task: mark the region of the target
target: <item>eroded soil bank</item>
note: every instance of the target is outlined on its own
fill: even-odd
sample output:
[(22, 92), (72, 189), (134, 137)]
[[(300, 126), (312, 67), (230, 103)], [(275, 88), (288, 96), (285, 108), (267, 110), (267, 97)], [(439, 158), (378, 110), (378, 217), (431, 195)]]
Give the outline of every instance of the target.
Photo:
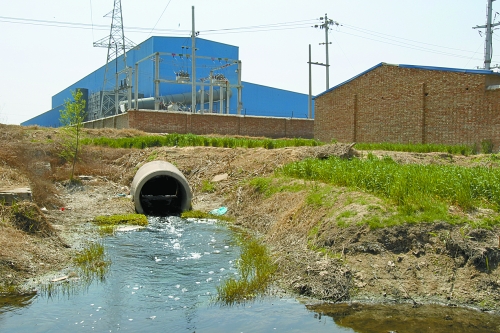
[[(113, 149), (85, 146), (76, 174), (91, 176), (82, 180), (81, 186), (69, 186), (67, 182), (69, 166), (58, 157), (59, 135), (56, 130), (2, 126), (1, 142), (8, 142), (9, 149), (0, 151), (0, 187), (32, 186), (37, 215), (53, 228), (53, 232), (43, 234), (20, 229), (13, 221), (11, 208), (2, 206), (0, 228), (0, 280), (3, 290), (15, 289), (20, 285), (31, 287), (40, 281), (61, 275), (76, 251), (88, 241), (97, 240), (95, 229), (90, 222), (95, 215), (128, 213), (134, 210), (130, 200), (123, 197), (138, 167), (148, 161), (157, 159), (172, 162), (185, 175), (192, 188), (194, 209), (205, 211), (225, 205), (237, 224), (255, 232), (270, 246), (279, 268), (276, 281), (285, 289), (303, 295), (336, 302), (352, 300), (411, 304), (434, 303), (473, 306), (483, 310), (500, 310), (500, 271), (499, 228), (488, 230), (441, 222), (413, 224), (374, 230), (355, 222), (370, 214), (385, 214), (387, 203), (371, 195), (346, 188), (324, 188), (323, 184), (276, 177), (272, 181), (282, 189), (274, 193), (267, 193), (249, 181), (256, 177), (274, 177), (274, 172), (284, 164), (311, 156), (346, 155), (364, 155), (347, 145), (312, 148), (303, 147), (268, 150), (201, 147), (183, 148)], [(478, 157), (452, 156), (445, 154), (415, 154), (376, 152), (381, 155), (390, 155), (400, 163), (438, 163), (471, 166), (483, 163)], [(137, 132), (87, 131), (87, 136), (135, 136)], [(320, 201), (329, 205), (309, 201), (311, 191), (321, 193)], [(472, 219), (489, 212), (463, 213)], [(343, 227), (338, 226), (339, 219), (343, 219)]]

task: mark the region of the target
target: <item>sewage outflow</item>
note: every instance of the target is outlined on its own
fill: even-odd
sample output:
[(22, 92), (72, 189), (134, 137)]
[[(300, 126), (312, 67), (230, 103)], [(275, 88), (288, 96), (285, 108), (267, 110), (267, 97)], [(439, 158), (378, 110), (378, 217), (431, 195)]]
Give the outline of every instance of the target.
[[(398, 308), (383, 307), (382, 315), (367, 319), (366, 310), (363, 317), (354, 317), (360, 308), (349, 310), (345, 307), (337, 310), (309, 307), (291, 297), (263, 297), (243, 305), (225, 306), (213, 302), (217, 287), (227, 277), (237, 277), (235, 263), (239, 256), (239, 251), (231, 231), (224, 225), (213, 220), (182, 219), (177, 217), (149, 217), (149, 227), (141, 230), (117, 233), (104, 239), (105, 250), (112, 263), (104, 281), (96, 280), (88, 286), (65, 293), (55, 293), (50, 297), (40, 294), (34, 297), (21, 297), (11, 298), (0, 296), (0, 332), (176, 332), (396, 332), (483, 332), (481, 327), (471, 331), (467, 323), (460, 322), (461, 328), (455, 325), (453, 309), (447, 309), (446, 318), (441, 318), (437, 310), (437, 321), (432, 318), (422, 322), (421, 318), (412, 318), (411, 308), (402, 318), (397, 319)], [(495, 332), (495, 321), (499, 318), (487, 317), (481, 321), (494, 321), (484, 332)], [(464, 318), (463, 311), (456, 315)], [(375, 307), (368, 312), (376, 313)], [(478, 315), (471, 311), (470, 317)]]

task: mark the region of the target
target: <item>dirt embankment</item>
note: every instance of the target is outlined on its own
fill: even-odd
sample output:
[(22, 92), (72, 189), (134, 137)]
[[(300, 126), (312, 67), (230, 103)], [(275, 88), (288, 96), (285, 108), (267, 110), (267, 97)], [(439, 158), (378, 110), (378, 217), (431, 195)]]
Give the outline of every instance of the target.
[[(149, 160), (165, 160), (175, 164), (184, 174), (192, 187), (194, 209), (208, 211), (221, 205), (227, 205), (237, 224), (254, 231), (272, 248), (278, 267), (278, 283), (296, 293), (333, 301), (356, 299), (389, 302), (441, 302), (446, 304), (471, 305), (486, 309), (500, 309), (500, 252), (498, 242), (500, 229), (486, 230), (440, 223), (416, 224), (371, 230), (365, 225), (357, 225), (358, 219), (371, 214), (383, 214), (388, 204), (371, 195), (343, 188), (325, 189), (323, 184), (286, 179), (274, 179), (282, 190), (268, 194), (248, 182), (252, 178), (270, 176), (282, 165), (308, 157), (363, 155), (346, 145), (311, 148), (302, 147), (270, 150), (262, 149), (237, 149), (202, 147), (180, 148), (152, 148), (140, 150), (112, 149), (85, 146), (76, 174), (93, 176), (75, 188), (64, 184), (70, 169), (58, 156), (58, 131), (4, 126), (2, 140), (9, 143), (10, 149), (0, 151), (0, 188), (18, 185), (30, 185), (37, 205), (33, 208), (38, 216), (52, 227), (53, 231), (44, 234), (24, 230), (15, 224), (12, 209), (2, 206), (0, 213), (0, 283), (3, 288), (14, 286), (66, 266), (75, 252), (87, 241), (97, 237), (90, 222), (95, 215), (133, 212), (132, 202), (120, 196), (125, 193), (138, 167)], [(476, 157), (451, 157), (446, 154), (414, 154), (374, 152), (381, 155), (391, 154), (400, 163), (452, 163), (469, 166), (481, 163)], [(134, 136), (137, 132), (87, 131), (88, 136)], [(311, 192), (321, 193), (322, 205), (309, 201)], [(346, 220), (343, 227), (338, 226), (339, 219)]]

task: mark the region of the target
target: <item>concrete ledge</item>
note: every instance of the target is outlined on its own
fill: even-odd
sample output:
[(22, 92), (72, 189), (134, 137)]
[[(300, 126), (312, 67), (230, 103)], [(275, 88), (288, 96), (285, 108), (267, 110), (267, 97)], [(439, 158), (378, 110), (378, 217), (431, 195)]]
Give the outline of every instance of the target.
[(0, 203), (3, 204), (7, 205), (11, 205), (15, 202), (26, 201), (32, 201), (32, 193), (30, 188), (25, 187), (25, 188), (4, 189), (0, 189)]

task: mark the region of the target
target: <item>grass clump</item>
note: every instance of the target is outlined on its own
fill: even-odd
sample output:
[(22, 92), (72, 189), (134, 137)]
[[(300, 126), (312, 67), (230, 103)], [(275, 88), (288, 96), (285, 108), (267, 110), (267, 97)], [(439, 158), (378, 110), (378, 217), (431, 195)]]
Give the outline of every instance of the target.
[(207, 180), (203, 180), (201, 186), (201, 191), (207, 193), (212, 193), (216, 191), (216, 187), (214, 182)]
[(356, 143), (355, 147), (360, 150), (380, 150), (391, 151), (410, 152), (421, 153), (440, 152), (447, 153), (455, 155), (462, 155), (467, 156), (475, 154), (476, 150), (474, 146), (468, 145), (453, 145), (431, 144), (414, 144), (410, 143), (406, 144), (396, 143)]
[(105, 215), (94, 217), (93, 223), (100, 227), (100, 233), (104, 235), (109, 234), (113, 234), (118, 225), (133, 225), (146, 226), (148, 225), (148, 221), (146, 216), (142, 214), (126, 214), (122, 215), (113, 215), (105, 216)]
[(179, 147), (200, 146), (222, 147), (229, 148), (263, 148), (270, 149), (301, 146), (317, 146), (323, 144), (316, 140), (296, 138), (292, 139), (261, 139), (247, 138), (225, 137), (212, 137), (200, 136), (192, 134), (169, 134), (162, 136), (145, 136), (121, 138), (108, 138), (104, 137), (96, 138), (88, 138), (81, 141), (83, 144), (105, 146), (113, 148), (134, 148), (143, 149), (148, 147), (175, 146)]
[(121, 215), (99, 216), (95, 217), (93, 222), (97, 225), (102, 226), (114, 226), (123, 224), (128, 225), (135, 225), (146, 226), (148, 225), (148, 221), (146, 216), (142, 214), (124, 214), (126, 215)]
[(110, 265), (112, 263), (106, 259), (106, 255), (104, 249), (104, 245), (97, 243), (91, 243), (74, 257), (74, 262), (80, 274), (78, 275), (82, 278), (87, 281), (91, 281), (95, 278), (97, 278), (101, 281), (104, 281)]
[(266, 247), (253, 238), (249, 237), (240, 237), (238, 242), (241, 249), (240, 257), (236, 263), (239, 278), (228, 277), (221, 285), (217, 287), (217, 296), (216, 301), (226, 305), (231, 305), (244, 302), (252, 299), (265, 292), (272, 281), (272, 276), (276, 270), (276, 266), (272, 261), (269, 253)]
[(22, 201), (24, 202), (14, 203), (11, 208), (10, 211), (11, 214), (10, 219), (13, 225), (18, 229), (27, 233), (42, 236), (50, 236), (55, 234), (55, 230), (51, 224), (47, 220), (45, 216), (41, 211), (36, 204), (26, 201)]

